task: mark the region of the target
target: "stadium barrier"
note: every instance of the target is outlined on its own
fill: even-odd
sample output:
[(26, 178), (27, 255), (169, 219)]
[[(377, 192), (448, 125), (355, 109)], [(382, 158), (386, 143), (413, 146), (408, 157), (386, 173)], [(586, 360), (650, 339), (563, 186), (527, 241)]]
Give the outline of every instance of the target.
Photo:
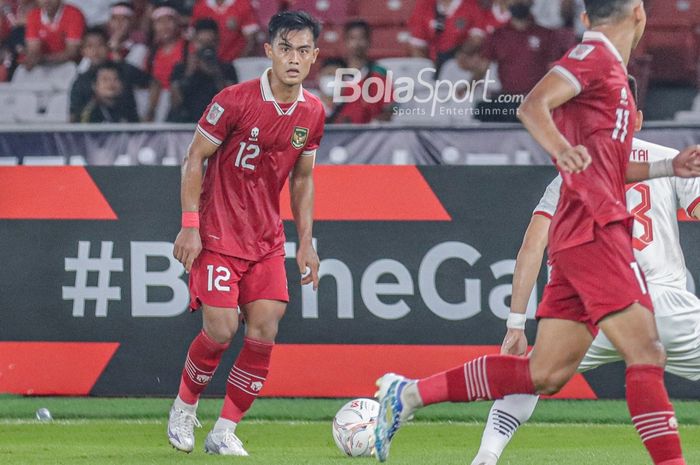
[[(314, 237), (322, 260), (320, 291), (300, 287), (294, 257), (297, 241), (292, 221), (285, 221), (287, 265), (291, 302), (281, 326), (265, 396), (351, 397), (372, 395), (374, 378), (389, 369), (416, 377), (455, 365), (480, 354), (497, 352), (504, 333), (515, 257), (532, 210), (555, 171), (550, 167), (497, 167), (319, 166), (316, 171), (317, 201)], [(172, 258), (172, 244), (180, 226), (178, 167), (0, 167), (0, 310), (0, 392), (48, 395), (175, 395), (188, 344), (200, 329), (200, 315), (187, 312), (188, 294), (184, 269)], [(570, 398), (623, 398), (623, 368), (619, 363), (577, 376), (559, 396)], [(700, 225), (683, 221), (681, 229), (693, 291), (700, 269)], [(226, 375), (241, 341), (239, 335), (206, 393), (223, 394)], [(669, 376), (671, 395), (682, 398), (700, 398), (700, 391), (691, 383)], [(543, 271), (527, 312), (531, 318), (546, 278)], [(282, 200), (283, 218), (291, 219), (287, 193)], [(528, 334), (532, 342), (536, 324), (528, 323)]]
[[(318, 164), (462, 165), (549, 165), (549, 158), (520, 125), (483, 124), (459, 127), (377, 125), (373, 126), (328, 126), (318, 156)], [(194, 125), (157, 125), (63, 125), (49, 126), (37, 125), (0, 127), (0, 165), (178, 165), (192, 137)], [(700, 139), (700, 127), (661, 123), (650, 123), (641, 135), (642, 139), (681, 149)]]

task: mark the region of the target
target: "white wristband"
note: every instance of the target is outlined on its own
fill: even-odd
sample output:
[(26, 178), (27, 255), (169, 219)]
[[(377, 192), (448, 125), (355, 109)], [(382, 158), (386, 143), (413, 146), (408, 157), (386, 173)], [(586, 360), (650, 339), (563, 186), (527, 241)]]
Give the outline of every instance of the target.
[(661, 160), (649, 163), (649, 179), (659, 178), (664, 177), (672, 177), (675, 175), (672, 157), (667, 159)]
[(525, 314), (510, 312), (507, 319), (506, 325), (508, 329), (513, 329), (524, 330), (527, 317)]

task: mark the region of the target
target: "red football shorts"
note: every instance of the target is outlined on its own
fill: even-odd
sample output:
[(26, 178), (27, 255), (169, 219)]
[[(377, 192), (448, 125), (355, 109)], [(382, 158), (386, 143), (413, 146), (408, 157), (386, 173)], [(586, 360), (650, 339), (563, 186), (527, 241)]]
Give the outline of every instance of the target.
[(235, 308), (257, 300), (273, 300), (289, 302), (285, 264), (285, 257), (281, 255), (267, 257), (258, 262), (251, 261), (221, 254), (204, 249), (194, 262), (189, 276), (190, 307), (192, 311), (197, 310), (203, 304), (214, 307), (225, 308)]
[(596, 225), (594, 231), (595, 239), (591, 242), (560, 251), (550, 257), (552, 267), (549, 281), (545, 288), (543, 296), (537, 311), (537, 318), (552, 318), (570, 320), (586, 324), (593, 335), (597, 334), (597, 324), (608, 315), (624, 310), (634, 303), (639, 303), (648, 309), (653, 310), (651, 301), (643, 274), (633, 255), (631, 236), (628, 229), (623, 222), (615, 222), (601, 228)]

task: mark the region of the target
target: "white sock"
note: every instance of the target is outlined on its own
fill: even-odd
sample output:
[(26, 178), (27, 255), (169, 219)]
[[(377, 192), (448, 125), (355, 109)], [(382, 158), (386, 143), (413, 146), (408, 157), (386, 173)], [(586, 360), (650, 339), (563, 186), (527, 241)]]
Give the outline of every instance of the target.
[(423, 406), (423, 403), (417, 386), (417, 382), (415, 381), (408, 384), (403, 390), (400, 397), (401, 398), (401, 402), (411, 410), (415, 410)]
[(482, 437), (480, 448), (480, 452), (487, 451), (499, 457), (519, 427), (529, 420), (538, 402), (539, 396), (533, 395), (517, 394), (507, 396), (502, 399), (495, 401), (489, 413), (487, 424)]
[(194, 404), (189, 404), (185, 402), (178, 396), (177, 396), (173, 404), (174, 407), (185, 411), (192, 414), (195, 414), (197, 409), (198, 403), (198, 402), (193, 405)]
[(235, 433), (235, 429), (237, 425), (237, 423), (227, 419), (220, 417), (219, 417), (216, 422), (213, 428), (214, 431), (218, 431), (230, 429), (234, 431)]

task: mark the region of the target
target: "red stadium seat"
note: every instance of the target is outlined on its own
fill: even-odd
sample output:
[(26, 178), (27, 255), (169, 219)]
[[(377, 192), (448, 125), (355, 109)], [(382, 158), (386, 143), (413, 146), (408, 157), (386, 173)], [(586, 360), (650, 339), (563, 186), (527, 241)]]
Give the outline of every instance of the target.
[(700, 3), (696, 0), (655, 0), (649, 5), (647, 5), (648, 18), (650, 26), (664, 26), (668, 27), (681, 26), (694, 26), (700, 24)]
[(410, 33), (406, 27), (390, 26), (385, 27), (377, 27), (373, 29), (372, 36), (372, 46), (369, 53), (371, 58), (376, 59), (391, 57), (404, 57), (409, 55), (408, 41), (410, 37)]
[(670, 27), (654, 25), (650, 25), (647, 30), (642, 45), (643, 52), (652, 56), (652, 63), (651, 80), (655, 82), (661, 82), (690, 85), (696, 85), (698, 76), (697, 70), (698, 62), (698, 36), (692, 26), (678, 26)]
[(344, 55), (343, 29), (343, 25), (333, 25), (327, 24), (323, 26), (319, 40), (319, 45), (321, 56), (321, 61), (326, 58), (340, 56)]
[(291, 7), (297, 9), (304, 10), (308, 12), (325, 24), (344, 24), (347, 20), (349, 16), (349, 6), (350, 2), (346, 0), (293, 0)]
[(367, 21), (372, 25), (403, 25), (407, 23), (413, 11), (416, 0), (358, 0), (358, 16)]

